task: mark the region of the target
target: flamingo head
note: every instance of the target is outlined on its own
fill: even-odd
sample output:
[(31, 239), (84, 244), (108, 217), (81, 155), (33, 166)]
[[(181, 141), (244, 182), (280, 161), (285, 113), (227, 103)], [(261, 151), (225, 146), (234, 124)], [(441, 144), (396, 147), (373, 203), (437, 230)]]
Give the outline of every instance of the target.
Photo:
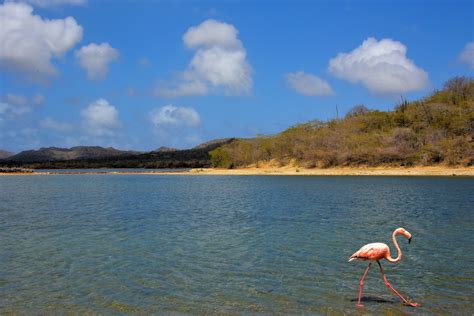
[(408, 243), (410, 243), (412, 239), (412, 235), (408, 231), (403, 228), (399, 228), (394, 231), (396, 232), (394, 233), (403, 235), (408, 239)]

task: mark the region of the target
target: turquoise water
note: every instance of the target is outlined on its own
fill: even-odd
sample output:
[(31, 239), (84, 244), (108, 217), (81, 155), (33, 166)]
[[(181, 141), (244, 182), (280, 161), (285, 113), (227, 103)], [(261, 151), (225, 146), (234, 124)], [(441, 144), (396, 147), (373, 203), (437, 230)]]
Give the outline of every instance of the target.
[(198, 314), (209, 313), (355, 314), (359, 280), (366, 266), (364, 262), (347, 263), (347, 258), (364, 244), (377, 241), (387, 243), (393, 248), (390, 238), (393, 229), (403, 226), (414, 235), (410, 246), (402, 236), (398, 239), (405, 256), (399, 264), (382, 263), (393, 287), (420, 304), (419, 308), (405, 307), (385, 286), (377, 269), (373, 268), (366, 279), (364, 295), (364, 311), (373, 314), (472, 314), (474, 303), (474, 179), (453, 177), (325, 177), (258, 176), (102, 175), (56, 175), (52, 176), (18, 176), (0, 177), (0, 312), (35, 313), (134, 313), (169, 312)]

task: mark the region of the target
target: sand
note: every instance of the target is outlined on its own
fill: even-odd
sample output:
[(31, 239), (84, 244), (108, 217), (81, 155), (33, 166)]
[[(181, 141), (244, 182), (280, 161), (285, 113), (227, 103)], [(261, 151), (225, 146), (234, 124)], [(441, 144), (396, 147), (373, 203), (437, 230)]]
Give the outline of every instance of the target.
[(474, 176), (474, 167), (462, 167), (458, 168), (438, 167), (412, 167), (408, 168), (394, 167), (381, 167), (351, 168), (343, 167), (339, 168), (313, 169), (307, 169), (294, 167), (268, 168), (254, 168), (230, 169), (193, 169), (188, 173), (197, 174), (222, 175), (291, 175), (314, 176), (455, 176)]
[[(319, 168), (307, 169), (293, 166), (279, 167), (264, 166), (259, 168), (253, 167), (234, 169), (227, 169), (205, 168), (191, 169), (187, 171), (171, 172), (106, 172), (108, 173), (100, 172), (74, 173), (67, 175), (95, 174), (108, 175), (128, 175), (132, 174), (141, 175), (235, 175), (243, 176), (248, 175), (268, 175), (277, 176), (281, 175), (316, 176), (474, 176), (474, 167), (448, 167), (442, 166), (420, 167), (360, 167), (354, 168), (346, 167), (318, 169)], [(52, 170), (51, 173), (0, 173), (0, 176), (35, 176), (39, 175), (43, 176), (54, 175), (59, 175)]]

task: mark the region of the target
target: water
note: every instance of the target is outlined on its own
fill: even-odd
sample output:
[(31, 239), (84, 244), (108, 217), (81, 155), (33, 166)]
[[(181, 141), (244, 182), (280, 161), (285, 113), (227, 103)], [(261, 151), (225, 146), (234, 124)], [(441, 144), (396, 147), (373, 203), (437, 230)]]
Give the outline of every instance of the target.
[(385, 286), (375, 264), (366, 279), (364, 294), (364, 311), (371, 314), (472, 314), (474, 303), (474, 252), (472, 240), (474, 233), (474, 179), (453, 177), (268, 177), (152, 175), (57, 175), (53, 176), (18, 176), (0, 177), (0, 313), (136, 313), (169, 312), (198, 314), (209, 313), (355, 314), (359, 280), (366, 266), (364, 262), (347, 263), (347, 258), (364, 244), (378, 241), (387, 243), (393, 248), (390, 238), (392, 230), (402, 225), (414, 235), (410, 246), (402, 236), (398, 238), (405, 257), (398, 265), (382, 262), (389, 279), (396, 289), (420, 304), (419, 308), (405, 307)]

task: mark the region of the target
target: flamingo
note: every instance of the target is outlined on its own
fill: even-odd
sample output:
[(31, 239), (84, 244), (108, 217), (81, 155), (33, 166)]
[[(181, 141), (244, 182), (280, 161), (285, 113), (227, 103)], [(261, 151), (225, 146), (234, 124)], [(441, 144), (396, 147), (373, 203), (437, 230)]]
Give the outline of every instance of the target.
[(358, 307), (364, 307), (361, 303), (362, 290), (365, 278), (373, 261), (377, 262), (380, 268), (385, 284), (397, 295), (402, 299), (405, 304), (414, 307), (418, 306), (418, 304), (407, 300), (396, 290), (391, 286), (386, 277), (383, 269), (380, 263), (381, 258), (393, 263), (398, 263), (402, 257), (402, 252), (396, 240), (396, 235), (403, 235), (408, 239), (408, 243), (410, 243), (412, 238), (411, 234), (403, 228), (398, 228), (393, 231), (392, 238), (393, 242), (398, 252), (398, 254), (395, 259), (391, 257), (389, 247), (383, 243), (371, 243), (362, 247), (349, 258), (348, 263), (357, 259), (362, 260), (368, 260), (370, 261), (364, 273), (359, 286)]

